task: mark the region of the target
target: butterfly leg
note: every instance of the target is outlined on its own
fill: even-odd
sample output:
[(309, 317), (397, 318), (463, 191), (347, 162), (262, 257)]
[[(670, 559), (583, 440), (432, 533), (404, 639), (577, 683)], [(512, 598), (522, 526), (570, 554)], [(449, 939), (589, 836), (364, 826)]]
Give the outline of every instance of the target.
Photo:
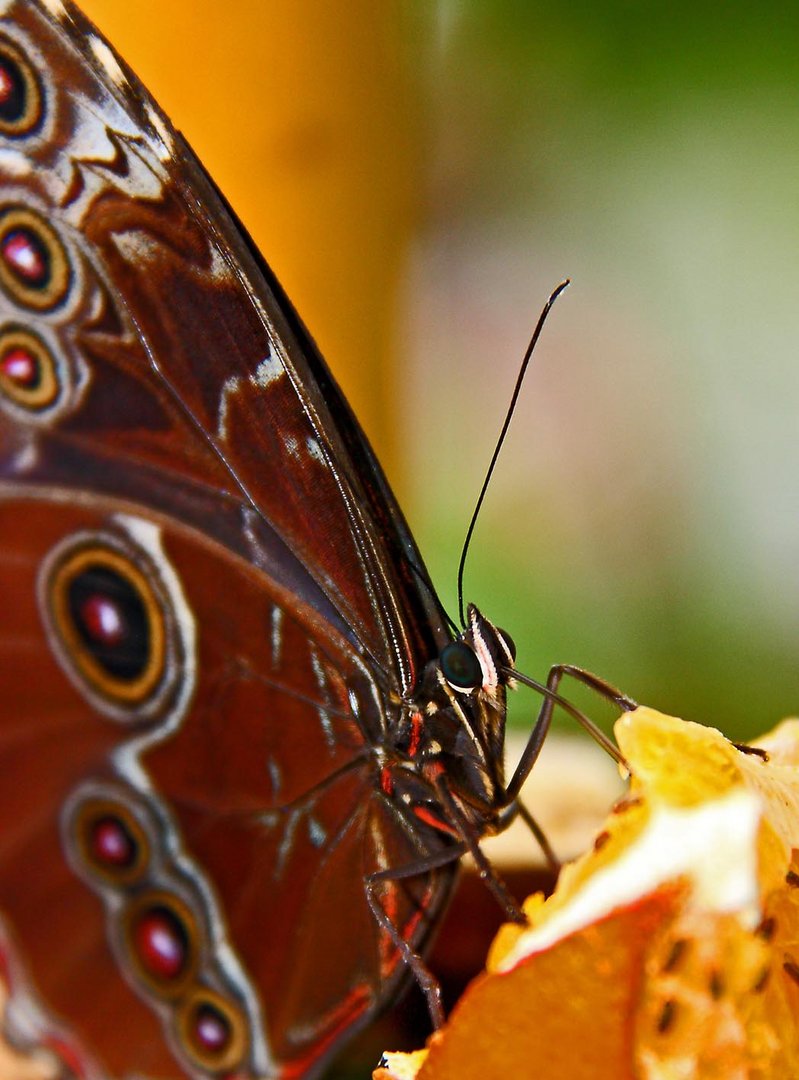
[(506, 790), (506, 796), (509, 803), (517, 798), (523, 784), (536, 762), (549, 730), (555, 704), (560, 704), (579, 721), (592, 737), (620, 764), (625, 764), (618, 750), (608, 737), (585, 715), (559, 696), (558, 689), (563, 676), (567, 675), (605, 697), (623, 711), (634, 709), (637, 703), (604, 680), (586, 670), (570, 665), (554, 665), (550, 670), (545, 687), (541, 687), (532, 680), (514, 673), (519, 680), (543, 692), (544, 696), (538, 716), (525, 748)]
[(462, 813), (448, 786), (445, 776), (441, 773), (435, 781), (436, 790), (443, 806), (463, 838), (462, 842), (474, 860), (481, 878), (493, 894), (509, 921), (524, 924), (527, 920), (517, 903), (495, 870), (480, 846), (480, 837), (472, 824)]
[(364, 883), (368, 904), (378, 925), (384, 929), (410, 969), (425, 996), (434, 1029), (442, 1027), (445, 1019), (439, 982), (418, 954), (413, 950), (380, 902), (381, 887), (387, 884), (394, 884), (413, 877), (430, 873), (456, 862), (469, 848), (465, 842), (459, 842), (441, 851), (403, 866), (375, 872), (367, 876)]
[[(546, 862), (555, 875), (559, 874), (562, 865), (540, 824), (523, 803), (517, 799), (514, 803), (510, 804), (500, 816), (500, 832), (508, 825), (512, 819), (519, 816), (533, 835), (543, 854)], [(512, 815), (507, 813), (513, 811)]]

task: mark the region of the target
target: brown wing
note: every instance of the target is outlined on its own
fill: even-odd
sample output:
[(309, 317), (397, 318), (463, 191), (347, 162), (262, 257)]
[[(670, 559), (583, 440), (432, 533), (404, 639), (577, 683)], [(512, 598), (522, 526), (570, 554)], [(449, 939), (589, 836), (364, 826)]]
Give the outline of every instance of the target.
[[(213, 1055), (198, 1052), (183, 1014), (204, 993), (237, 1034), (232, 1059), (242, 1075), (309, 1075), (348, 1029), (364, 1021), (404, 976), (398, 955), (378, 930), (365, 899), (364, 876), (388, 865), (406, 865), (429, 850), (382, 794), (360, 718), (375, 692), (367, 671), (354, 668), (341, 641), (320, 638), (313, 622), (257, 571), (207, 538), (105, 498), (83, 505), (10, 497), (0, 502), (0, 534), (3, 538), (2, 593), (14, 606), (14, 626), (4, 628), (0, 664), (4, 705), (0, 733), (0, 905), (18, 943), (17, 959), (51, 1014), (112, 1071), (175, 1076), (173, 1056), (196, 1076), (216, 1072)], [(123, 700), (130, 684), (114, 676), (112, 665), (81, 669), (82, 648), (68, 650), (73, 617), (57, 601), (65, 582), (78, 581), (88, 562), (146, 582), (151, 626), (161, 625), (163, 664), (159, 682), (135, 705)], [(424, 940), (445, 896), (449, 875), (422, 879), (385, 897), (397, 922), (416, 943)], [(167, 910), (187, 954), (184, 967), (174, 974), (151, 963), (152, 947), (135, 934), (136, 921)], [(115, 862), (103, 847), (101, 827), (115, 826), (133, 841), (137, 857)]]
[(309, 600), (402, 688), (412, 685), (419, 666), (446, 638), (435, 600), (420, 584), (421, 562), (369, 448), (295, 314), (282, 295), (275, 296), (255, 258), (189, 152), (129, 72), (71, 6), (56, 24), (33, 3), (19, 0), (5, 19), (6, 30), (26, 50), (41, 87), (43, 118), (30, 136), (8, 138), (0, 219), (0, 241), (21, 226), (2, 209), (24, 206), (28, 236), (45, 251), (63, 283), (62, 291), (30, 288), (6, 261), (6, 295), (28, 320), (34, 298), (37, 329), (62, 363), (57, 408), (41, 408), (35, 431), (36, 459), (23, 468), (19, 443), (33, 438), (29, 424), (4, 436), (6, 468), (15, 478), (119, 494), (122, 482), (132, 498), (173, 508), (175, 480), (188, 508), (209, 532), (208, 497), (224, 503), (232, 529), (219, 524), (219, 539), (284, 578), (290, 563)]
[[(406, 865), (444, 840), (420, 836), (380, 789), (379, 749), (396, 718), (399, 697), (447, 635), (412, 541), (368, 445), (293, 311), (187, 151), (133, 77), (73, 7), (18, 0), (5, 6), (0, 25), (0, 550), (3, 608), (0, 618), (0, 904), (7, 922), (6, 971), (14, 970), (15, 1006), (29, 1021), (11, 1032), (63, 1048), (62, 1028), (71, 1033), (73, 1071), (123, 1073), (300, 1076), (316, 1072), (338, 1041), (390, 997), (403, 975), (396, 951), (372, 923), (363, 882), (373, 870)], [(396, 925), (420, 949), (447, 894), (452, 873), (443, 871), (384, 893)]]

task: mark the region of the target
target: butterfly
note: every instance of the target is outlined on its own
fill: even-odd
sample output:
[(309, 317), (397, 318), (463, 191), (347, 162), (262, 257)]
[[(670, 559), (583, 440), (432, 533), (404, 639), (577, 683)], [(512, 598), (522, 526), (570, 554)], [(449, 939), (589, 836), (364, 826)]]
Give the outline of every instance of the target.
[(15, 1047), (48, 1053), (64, 1075), (299, 1077), (317, 1075), (341, 1043), (398, 994), (412, 969), (437, 1009), (435, 985), (420, 958), (449, 898), (459, 856), (520, 811), (516, 796), (547, 729), (562, 668), (554, 672), (524, 763), (507, 782), (502, 763), (507, 688), (515, 674), (513, 641), (473, 606), (454, 634), (379, 464), (328, 369), (277, 281), (196, 159), (126, 65), (73, 5), (56, 0), (7, 0), (0, 7), (0, 774), (0, 973), (8, 996), (3, 1028)]

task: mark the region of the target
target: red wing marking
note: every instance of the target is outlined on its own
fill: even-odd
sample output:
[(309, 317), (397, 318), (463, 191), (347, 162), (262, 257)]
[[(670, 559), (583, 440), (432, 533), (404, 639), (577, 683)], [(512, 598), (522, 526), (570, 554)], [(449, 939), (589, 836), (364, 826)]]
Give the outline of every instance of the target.
[(386, 766), (381, 771), (381, 787), (386, 796), (391, 797), (393, 794), (394, 786), (390, 768)]
[(412, 729), (410, 743), (408, 749), (408, 753), (411, 758), (415, 757), (419, 748), (424, 721), (422, 714), (416, 711), (411, 718)]
[(460, 839), (460, 834), (456, 828), (449, 823), (435, 815), (428, 807), (422, 806), (414, 806), (413, 811), (414, 815), (420, 820), (438, 831), (455, 838)]

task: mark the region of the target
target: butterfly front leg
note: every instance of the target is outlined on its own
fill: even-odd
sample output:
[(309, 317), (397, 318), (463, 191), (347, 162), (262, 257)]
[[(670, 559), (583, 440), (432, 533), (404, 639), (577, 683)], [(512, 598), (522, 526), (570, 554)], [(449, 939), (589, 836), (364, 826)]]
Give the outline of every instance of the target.
[(403, 881), (453, 866), (469, 848), (462, 842), (403, 866), (375, 872), (367, 876), (364, 881), (366, 896), (371, 911), (377, 923), (388, 935), (393, 945), (399, 952), (404, 962), (411, 970), (425, 997), (433, 1026), (436, 1030), (443, 1026), (445, 1020), (440, 983), (421, 957), (411, 946), (382, 904), (380, 898), (386, 886), (390, 888)]
[[(385, 769), (381, 787), (407, 824), (410, 833), (415, 837), (419, 856), (399, 865), (373, 872), (364, 878), (366, 898), (373, 916), (410, 969), (425, 996), (433, 1025), (437, 1029), (444, 1021), (440, 984), (412, 945), (412, 936), (401, 924), (395, 913), (400, 906), (394, 887), (450, 868), (466, 853), (471, 853), (481, 877), (495, 897), (506, 918), (511, 921), (523, 924), (526, 920), (518, 905), (480, 847), (480, 839), (485, 832), (501, 830), (505, 825), (501, 818), (469, 815), (451, 789), (446, 769), (436, 759), (425, 762), (420, 773), (405, 768)], [(419, 903), (417, 919), (425, 919), (427, 915), (423, 901)]]
[(558, 664), (551, 667), (545, 687), (515, 671), (511, 672), (513, 678), (542, 692), (544, 696), (537, 718), (520, 759), (506, 788), (506, 805), (515, 802), (523, 785), (536, 762), (549, 730), (555, 705), (559, 705), (576, 718), (595, 740), (616, 760), (622, 765), (626, 764), (615, 746), (601, 730), (584, 714), (559, 695), (558, 691), (562, 678), (567, 675), (598, 693), (624, 712), (637, 708), (637, 703), (609, 683), (590, 672), (572, 665)]
[(520, 817), (531, 833), (539, 846), (546, 862), (556, 879), (559, 875), (562, 865), (541, 825), (523, 803), (518, 800), (506, 806), (499, 816), (497, 832), (502, 832), (509, 827), (516, 817)]

